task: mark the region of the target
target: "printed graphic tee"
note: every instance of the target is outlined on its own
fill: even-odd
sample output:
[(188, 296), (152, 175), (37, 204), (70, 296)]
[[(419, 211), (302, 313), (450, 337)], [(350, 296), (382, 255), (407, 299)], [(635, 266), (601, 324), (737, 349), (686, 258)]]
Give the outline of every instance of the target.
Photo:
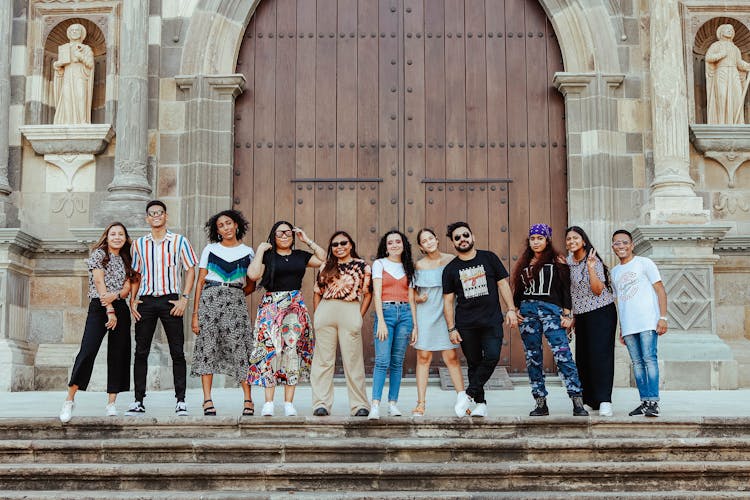
[(244, 244), (242, 244), (232, 247), (226, 247), (218, 243), (210, 243), (203, 250), (199, 263), (199, 268), (207, 269), (206, 280), (228, 283), (241, 283), (244, 287), (247, 270), (254, 256), (254, 252), (252, 248)]
[(634, 256), (632, 260), (626, 264), (620, 264), (611, 269), (611, 278), (617, 301), (621, 332), (623, 336), (639, 333), (645, 331), (655, 330), (660, 314), (657, 295), (653, 287), (654, 283), (661, 281), (661, 277), (656, 265), (648, 257)]
[(499, 301), (497, 282), (508, 277), (507, 271), (496, 254), (489, 251), (477, 250), (476, 256), (467, 262), (458, 258), (453, 260), (444, 268), (442, 276), (444, 294), (454, 293), (456, 297), (456, 307), (455, 322), (458, 329), (465, 327), (479, 327), (494, 326), (502, 323), (503, 319)]

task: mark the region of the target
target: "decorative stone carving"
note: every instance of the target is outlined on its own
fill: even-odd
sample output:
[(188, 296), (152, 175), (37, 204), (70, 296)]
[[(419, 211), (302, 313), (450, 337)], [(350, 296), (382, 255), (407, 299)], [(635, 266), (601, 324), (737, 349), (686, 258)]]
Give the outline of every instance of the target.
[(742, 60), (740, 50), (733, 42), (735, 31), (731, 24), (723, 24), (716, 30), (717, 40), (710, 46), (706, 54), (707, 114), (707, 124), (744, 124), (744, 101), (748, 89), (750, 64)]
[(690, 128), (690, 138), (697, 151), (704, 153), (705, 157), (713, 159), (719, 163), (726, 171), (728, 176), (728, 187), (735, 188), (735, 175), (737, 170), (750, 159), (750, 126), (739, 125), (733, 126), (711, 125), (693, 124)]
[(86, 36), (86, 29), (80, 24), (73, 24), (67, 28), (67, 35), (69, 43), (58, 46), (58, 59), (52, 64), (55, 71), (54, 80), (54, 97), (56, 109), (54, 120), (54, 124), (91, 124), (91, 113), (94, 77), (94, 56), (91, 47), (82, 43)]

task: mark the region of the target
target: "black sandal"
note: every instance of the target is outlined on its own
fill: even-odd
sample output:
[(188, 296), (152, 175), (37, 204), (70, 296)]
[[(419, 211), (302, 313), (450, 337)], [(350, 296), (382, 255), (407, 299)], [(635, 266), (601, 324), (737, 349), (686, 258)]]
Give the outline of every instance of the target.
[[(242, 412), (242, 416), (253, 416), (254, 414), (254, 408), (253, 401), (251, 400), (244, 400), (245, 405)], [(249, 408), (247, 405), (248, 402), (251, 406)]]
[(212, 399), (208, 399), (203, 401), (203, 410), (204, 416), (216, 416), (217, 414), (215, 407), (211, 404), (210, 406), (206, 407), (205, 405), (206, 403), (213, 403)]

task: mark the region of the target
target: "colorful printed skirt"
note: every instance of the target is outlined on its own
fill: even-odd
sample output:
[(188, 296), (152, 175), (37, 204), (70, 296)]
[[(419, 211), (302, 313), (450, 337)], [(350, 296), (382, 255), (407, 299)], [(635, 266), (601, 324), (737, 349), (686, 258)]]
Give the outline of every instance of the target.
[(248, 383), (268, 387), (280, 384), (295, 385), (300, 381), (308, 381), (314, 346), (314, 337), (309, 314), (299, 290), (279, 292), (266, 292), (258, 309), (254, 330), (256, 345), (250, 357), (250, 366), (248, 374)]

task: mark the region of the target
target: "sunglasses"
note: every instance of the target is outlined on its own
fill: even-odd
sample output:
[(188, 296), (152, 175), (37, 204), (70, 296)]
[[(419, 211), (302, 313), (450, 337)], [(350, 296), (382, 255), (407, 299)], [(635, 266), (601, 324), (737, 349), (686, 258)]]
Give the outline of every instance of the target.
[(349, 243), (348, 239), (347, 241), (330, 242), (332, 243), (330, 244), (331, 248), (335, 248), (341, 246), (343, 247), (348, 245)]
[(471, 236), (470, 233), (466, 232), (465, 232), (461, 234), (457, 234), (453, 236), (453, 240), (457, 242), (461, 240), (463, 237), (463, 239), (467, 239)]
[(162, 210), (158, 210), (156, 211), (151, 211), (147, 213), (148, 216), (153, 217), (157, 217), (161, 216), (166, 212)]
[(277, 237), (281, 237), (285, 236), (289, 237), (292, 236), (293, 232), (292, 230), (278, 230), (275, 232), (275, 236)]

